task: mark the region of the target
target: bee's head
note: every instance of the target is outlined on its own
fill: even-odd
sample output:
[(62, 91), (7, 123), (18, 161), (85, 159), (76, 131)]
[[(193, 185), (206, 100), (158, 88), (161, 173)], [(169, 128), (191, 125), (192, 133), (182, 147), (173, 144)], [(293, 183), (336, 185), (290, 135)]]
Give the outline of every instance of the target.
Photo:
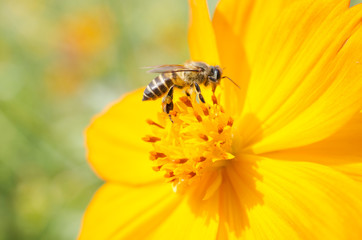
[(210, 82), (218, 84), (221, 78), (222, 73), (222, 69), (218, 66), (211, 66), (210, 69), (211, 67), (209, 74), (208, 73), (208, 78), (210, 81)]

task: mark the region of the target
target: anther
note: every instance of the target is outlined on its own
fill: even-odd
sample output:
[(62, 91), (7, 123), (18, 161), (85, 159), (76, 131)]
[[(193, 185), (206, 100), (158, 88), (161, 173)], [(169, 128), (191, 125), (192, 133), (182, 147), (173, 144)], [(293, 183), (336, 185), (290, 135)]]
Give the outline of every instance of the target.
[(163, 158), (167, 156), (163, 153), (155, 152), (156, 151), (151, 151), (150, 154), (150, 160), (152, 160), (152, 161), (157, 159), (159, 158)]
[(168, 181), (165, 181), (170, 183), (177, 184), (178, 183), (178, 179), (177, 178), (171, 178), (173, 179), (168, 179)]
[(224, 109), (221, 105), (220, 107), (220, 111), (223, 113), (225, 113)]
[(189, 175), (190, 178), (194, 177), (196, 174), (195, 172), (190, 172)]
[(180, 99), (186, 106), (191, 107), (192, 107), (192, 104), (190, 100), (187, 96), (183, 96), (181, 97), (180, 98)]
[(160, 138), (152, 136), (146, 135), (148, 136), (143, 137), (142, 140), (146, 142), (156, 142), (162, 140)]
[(221, 146), (227, 142), (224, 141), (220, 141), (214, 144), (216, 145), (214, 146), (219, 147), (223, 147)]
[(215, 95), (212, 95), (212, 100), (214, 105), (217, 104), (218, 104), (218, 103), (217, 99)]
[(195, 161), (198, 162), (202, 162), (206, 160), (207, 158), (203, 156), (200, 157), (200, 158)]
[(199, 137), (205, 141), (208, 141), (208, 137), (204, 134), (199, 134)]
[(176, 114), (178, 113), (174, 110), (171, 110), (169, 113), (169, 115), (174, 116), (178, 115)]
[(164, 129), (164, 127), (150, 119), (147, 119), (146, 121), (149, 125), (153, 125), (158, 127)]
[(234, 120), (230, 117), (229, 117), (227, 125), (231, 127), (232, 127)]
[(153, 170), (157, 172), (160, 171), (160, 170), (162, 166), (163, 165), (159, 166), (156, 166), (152, 167)]
[(174, 159), (171, 161), (178, 164), (182, 164), (187, 162), (188, 160), (188, 158), (183, 158), (179, 159)]
[(221, 134), (223, 132), (223, 128), (220, 124), (218, 127), (218, 133)]
[(167, 172), (164, 176), (164, 177), (169, 178), (175, 176), (173, 172), (171, 171), (169, 172)]
[(194, 112), (194, 115), (198, 121), (198, 122), (202, 122), (202, 117), (196, 112)]
[(208, 116), (209, 115), (209, 111), (207, 107), (205, 105), (201, 105), (201, 107), (205, 116)]

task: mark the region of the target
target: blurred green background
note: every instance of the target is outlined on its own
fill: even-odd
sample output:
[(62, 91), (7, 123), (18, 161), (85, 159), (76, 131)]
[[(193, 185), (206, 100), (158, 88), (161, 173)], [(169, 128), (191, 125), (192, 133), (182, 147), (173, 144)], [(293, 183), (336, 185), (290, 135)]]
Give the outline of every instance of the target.
[[(83, 132), (93, 116), (124, 93), (147, 84), (151, 78), (141, 67), (169, 63), (181, 63), (189, 58), (187, 43), (188, 9), (187, 1), (173, 0), (79, 0), (75, 1), (59, 0), (2, 0), (0, 12), (0, 131), (2, 136), (0, 142), (0, 240), (35, 239), (67, 240), (76, 238), (84, 211), (93, 194), (102, 183), (94, 174), (86, 162)], [(217, 0), (209, 1), (211, 10), (216, 4)], [(352, 1), (353, 5), (362, 1)]]

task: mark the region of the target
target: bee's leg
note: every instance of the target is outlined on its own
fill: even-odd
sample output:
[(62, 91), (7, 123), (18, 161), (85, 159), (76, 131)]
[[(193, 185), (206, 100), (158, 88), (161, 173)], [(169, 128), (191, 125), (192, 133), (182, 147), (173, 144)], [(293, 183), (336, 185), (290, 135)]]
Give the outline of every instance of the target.
[(186, 88), (185, 92), (187, 96), (187, 97), (191, 97), (192, 94), (194, 90), (194, 84), (189, 84), (191, 85), (187, 88)]
[(212, 84), (212, 90), (214, 96), (215, 94), (216, 87), (217, 85), (216, 84)]
[(163, 105), (163, 111), (168, 114), (172, 109), (173, 111), (173, 85), (169, 90), (167, 94), (163, 99), (162, 101)]
[(191, 89), (186, 89), (185, 92), (188, 98), (189, 97), (191, 96)]
[(205, 102), (203, 95), (201, 94), (201, 90), (199, 85), (196, 83), (195, 84), (195, 88), (199, 98), (202, 103), (206, 103)]
[[(168, 114), (169, 114), (170, 111), (173, 110), (173, 87), (175, 86), (172, 86), (169, 90), (167, 94), (163, 99), (162, 101), (163, 105), (163, 111)], [(171, 122), (173, 122), (170, 115), (169, 115)]]

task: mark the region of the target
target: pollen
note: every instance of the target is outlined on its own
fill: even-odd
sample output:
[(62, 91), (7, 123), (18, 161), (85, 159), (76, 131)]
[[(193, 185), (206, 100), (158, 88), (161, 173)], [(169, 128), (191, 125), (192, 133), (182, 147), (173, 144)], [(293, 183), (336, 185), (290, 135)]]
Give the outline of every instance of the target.
[(201, 180), (204, 176), (214, 170), (226, 165), (234, 157), (231, 146), (232, 142), (232, 131), (233, 119), (225, 113), (222, 107), (214, 95), (210, 100), (211, 104), (196, 101), (196, 97), (194, 93), (189, 97), (183, 96), (174, 102), (174, 109), (170, 112), (170, 116), (162, 112), (158, 113), (158, 119), (147, 120), (152, 133), (143, 138), (143, 140), (153, 145), (153, 149), (150, 153), (150, 159), (154, 171), (161, 172), (166, 182), (172, 184), (172, 187), (175, 192), (182, 192), (196, 182)]

